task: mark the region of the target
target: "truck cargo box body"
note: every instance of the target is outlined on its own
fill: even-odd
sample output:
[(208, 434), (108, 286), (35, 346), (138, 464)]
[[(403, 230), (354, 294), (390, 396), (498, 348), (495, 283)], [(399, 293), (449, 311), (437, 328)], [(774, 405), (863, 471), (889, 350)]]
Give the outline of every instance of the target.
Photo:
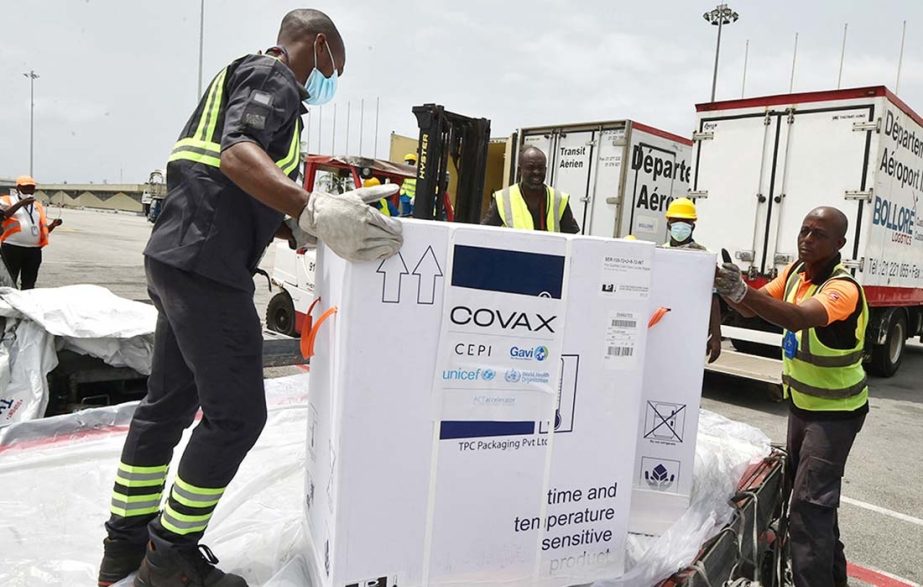
[[(570, 206), (583, 234), (607, 237), (622, 237), (631, 234), (640, 239), (661, 243), (666, 239), (667, 232), (664, 214), (671, 200), (686, 195), (691, 175), (691, 140), (629, 120), (616, 121), (524, 128), (519, 133), (519, 147), (535, 146), (546, 154), (548, 161), (547, 184), (570, 195)], [(509, 182), (516, 181), (518, 165), (516, 160)]]
[(842, 257), (866, 288), (870, 306), (923, 304), (923, 220), (916, 215), (923, 164), (923, 120), (882, 86), (861, 89), (778, 96), (699, 105), (692, 187), (700, 218), (696, 231), (697, 240), (712, 248), (727, 248), (743, 270), (751, 272), (751, 277), (771, 278), (797, 257), (797, 237), (804, 216), (813, 208), (823, 205), (837, 207), (847, 215), (850, 224)]
[[(923, 303), (923, 224), (916, 207), (923, 184), (923, 119), (883, 86), (764, 97), (698, 105), (690, 196), (696, 199), (699, 218), (695, 233), (697, 241), (714, 250), (727, 249), (755, 287), (782, 272), (789, 263), (797, 260), (797, 238), (804, 216), (816, 206), (834, 206), (846, 214), (850, 222), (841, 256), (863, 287), (871, 308), (904, 308), (908, 336), (920, 332), (919, 306)], [(877, 320), (879, 332), (872, 335), (872, 343), (883, 343), (888, 317)], [(882, 309), (873, 312), (873, 322), (885, 315)]]

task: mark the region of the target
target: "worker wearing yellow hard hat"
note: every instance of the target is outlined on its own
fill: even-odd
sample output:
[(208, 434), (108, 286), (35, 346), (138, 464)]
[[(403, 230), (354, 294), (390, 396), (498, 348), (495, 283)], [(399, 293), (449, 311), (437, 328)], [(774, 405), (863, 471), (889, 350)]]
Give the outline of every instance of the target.
[[(404, 179), (399, 195), (400, 201), (400, 216), (409, 216), (412, 214), (415, 197), (416, 187), (416, 177)], [(404, 163), (416, 168), (417, 164), (417, 155), (414, 151), (404, 155)]]
[(688, 198), (683, 197), (672, 200), (669, 205), (666, 213), (667, 225), (670, 236), (669, 240), (664, 244), (665, 247), (684, 248), (699, 250), (705, 250), (705, 248), (694, 241), (692, 236), (697, 218), (695, 203)]
[[(693, 239), (693, 234), (698, 217), (694, 200), (684, 197), (671, 200), (666, 213), (667, 227), (669, 234), (669, 240), (663, 244), (664, 247), (703, 251), (708, 250)], [(717, 295), (713, 295), (709, 327), (709, 335), (707, 344), (708, 362), (714, 362), (721, 354), (721, 310)]]
[[(380, 211), (384, 216), (392, 216), (390, 201), (383, 198), (376, 203), (370, 204)], [(377, 177), (372, 177), (367, 179), (363, 180), (363, 187), (372, 187), (381, 185), (381, 181)]]

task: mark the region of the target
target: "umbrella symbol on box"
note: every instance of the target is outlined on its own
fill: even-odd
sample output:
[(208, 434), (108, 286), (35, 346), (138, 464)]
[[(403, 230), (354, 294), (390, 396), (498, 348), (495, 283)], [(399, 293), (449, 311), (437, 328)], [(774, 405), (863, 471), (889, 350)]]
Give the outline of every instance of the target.
[(642, 463), (643, 479), (651, 489), (662, 491), (670, 489), (678, 479), (680, 462), (671, 460), (642, 457)]

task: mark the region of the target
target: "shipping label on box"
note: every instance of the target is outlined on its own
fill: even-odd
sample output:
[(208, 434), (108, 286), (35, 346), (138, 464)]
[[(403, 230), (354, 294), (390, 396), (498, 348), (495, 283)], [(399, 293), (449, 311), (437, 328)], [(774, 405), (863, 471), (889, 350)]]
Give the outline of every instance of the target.
[(462, 421), (540, 421), (547, 418), (558, 383), (559, 361), (566, 317), (564, 296), (568, 241), (561, 238), (521, 238), (520, 249), (512, 249), (507, 231), (460, 229), (453, 232), (449, 265), (450, 279), (446, 284), (445, 301), (434, 386), (439, 406), (436, 418), (445, 422)]

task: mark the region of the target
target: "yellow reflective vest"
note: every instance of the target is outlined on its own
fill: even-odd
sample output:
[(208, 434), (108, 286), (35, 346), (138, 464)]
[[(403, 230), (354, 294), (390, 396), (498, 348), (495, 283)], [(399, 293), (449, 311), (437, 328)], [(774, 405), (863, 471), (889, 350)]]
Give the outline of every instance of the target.
[[(219, 114), (227, 105), (225, 89), (228, 66), (215, 77), (209, 86), (205, 106), (200, 116), (194, 134), (180, 138), (175, 144), (168, 161), (186, 160), (220, 169), (221, 146), (217, 125)], [(300, 148), (301, 120), (300, 116), (295, 125), (293, 134), (287, 154), (274, 162), (287, 175), (291, 175), (301, 163)]]
[[(502, 190), (492, 193), (501, 219), (506, 227), (529, 230), (535, 230), (532, 215), (517, 183)], [(545, 185), (546, 193), (546, 225), (545, 230), (549, 232), (561, 232), (561, 219), (568, 205), (569, 195)]]
[(400, 191), (400, 195), (408, 197), (412, 202), (415, 198), (416, 186), (417, 178), (407, 178), (402, 182)]
[[(816, 328), (811, 328), (795, 333), (798, 343), (794, 358), (783, 353), (783, 387), (786, 398), (790, 395), (795, 406), (808, 411), (853, 411), (863, 406), (868, 400), (867, 376), (862, 365), (863, 359), (865, 333), (869, 313), (863, 289), (842, 264), (835, 267), (827, 282), (834, 279), (844, 279), (853, 282), (858, 289), (861, 308), (857, 321), (855, 334), (856, 344), (850, 349), (834, 349), (823, 344), (817, 336)], [(802, 276), (799, 272), (802, 264), (796, 264), (790, 269), (784, 292), (784, 301), (795, 303)], [(811, 284), (802, 300), (812, 297), (824, 286)]]

